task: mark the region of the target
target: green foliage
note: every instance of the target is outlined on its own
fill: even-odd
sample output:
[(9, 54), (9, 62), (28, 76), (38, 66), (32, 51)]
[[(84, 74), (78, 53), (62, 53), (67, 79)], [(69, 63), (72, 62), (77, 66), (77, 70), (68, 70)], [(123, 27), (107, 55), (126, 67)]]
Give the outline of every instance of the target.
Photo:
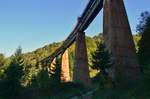
[(25, 64), (24, 69), (23, 68), (24, 75), (22, 77), (21, 81), (21, 85), (25, 87), (30, 86), (32, 83), (32, 79), (36, 76), (37, 76), (40, 70), (39, 68), (33, 65), (29, 64)]
[(70, 75), (72, 79), (73, 77), (73, 72), (74, 60), (74, 55), (73, 50), (72, 52), (70, 48), (69, 50), (69, 61), (70, 71)]
[(38, 73), (37, 77), (37, 81), (38, 87), (40, 92), (46, 94), (50, 93), (51, 87), (50, 89), (51, 84), (49, 83), (51, 83), (50, 78), (48, 74), (49, 74), (47, 70), (48, 69), (43, 69)]
[(146, 65), (144, 65), (143, 69), (144, 67), (143, 73), (144, 71), (144, 76), (146, 80), (146, 82), (149, 82), (150, 84), (150, 64)]
[(105, 46), (102, 42), (97, 42), (97, 46), (96, 50), (92, 55), (92, 59), (93, 57), (92, 61), (93, 65), (92, 68), (94, 69), (101, 70), (103, 74), (106, 74), (105, 69), (106, 69), (110, 68), (111, 64), (110, 65), (111, 60), (110, 59), (110, 55), (108, 51), (106, 51)]
[(141, 38), (138, 43), (139, 48), (138, 53), (138, 57), (140, 62), (141, 68), (141, 69), (143, 72), (144, 76), (146, 80), (146, 82), (150, 82), (150, 38), (149, 40), (150, 36), (150, 13), (148, 12), (143, 12), (141, 15), (141, 19), (138, 31), (140, 32)]
[(149, 89), (150, 87), (149, 83), (146, 82), (142, 80), (141, 79), (140, 83), (135, 86), (126, 87), (122, 88), (119, 87), (111, 88), (98, 89), (93, 95), (92, 99), (150, 99), (150, 93)]
[(5, 58), (3, 54), (0, 54), (0, 67), (2, 67), (3, 66), (5, 62)]
[(133, 36), (134, 44), (135, 42), (136, 52), (138, 52), (139, 48), (138, 43), (141, 38), (141, 35), (137, 34)]
[(51, 84), (50, 82), (51, 90), (52, 88), (54, 92), (58, 90), (56, 89), (59, 89), (59, 86), (61, 82), (60, 78), (61, 74), (61, 63), (59, 58), (56, 59), (56, 64), (55, 65), (56, 67), (54, 71), (53, 72), (52, 74), (50, 71), (50, 80)]
[(51, 72), (50, 71), (49, 72), (47, 68), (43, 68), (39, 71), (37, 75), (33, 77), (32, 81), (32, 85), (31, 83), (30, 87), (35, 88), (36, 88), (36, 91), (37, 89), (39, 94), (40, 92), (40, 96), (44, 96), (43, 97), (47, 96), (56, 95), (58, 90), (60, 90), (60, 86), (61, 84), (60, 79), (60, 75), (61, 71), (59, 70), (61, 70), (60, 65), (60, 61), (56, 59), (56, 65), (55, 63), (56, 68), (55, 70)]
[(16, 52), (14, 56), (13, 55), (12, 60), (9, 66), (5, 72), (6, 76), (3, 80), (2, 84), (1, 85), (2, 90), (3, 90), (1, 94), (3, 94), (1, 95), (10, 99), (17, 99), (15, 98), (19, 95), (21, 88), (21, 86), (20, 81), (23, 74), (23, 62), (22, 55), (21, 51), (22, 51), (20, 47), (19, 47)]
[(93, 66), (92, 64), (92, 69), (95, 69), (100, 71), (93, 79), (94, 83), (96, 81), (97, 83), (97, 80), (100, 84), (101, 89), (102, 88), (108, 86), (112, 86), (112, 81), (108, 74), (108, 70), (111, 66), (112, 65), (111, 56), (107, 50), (106, 49), (104, 44), (102, 43), (104, 42), (97, 41), (97, 45), (96, 49), (94, 53), (92, 53), (92, 62)]
[[(39, 99), (49, 99), (49, 96), (56, 97), (56, 96), (60, 99), (65, 99), (69, 97), (67, 96), (72, 96), (76, 94), (82, 94), (82, 90), (81, 86), (77, 86), (71, 83), (65, 84), (60, 83), (60, 59), (58, 59), (57, 64), (55, 64), (57, 69), (55, 71), (54, 69), (55, 74), (50, 74), (47, 70), (42, 68), (41, 65), (39, 65), (38, 61), (48, 56), (58, 48), (62, 43), (63, 42), (58, 42), (60, 43), (55, 43), (47, 45), (32, 52), (23, 54), (21, 52), (21, 47), (19, 47), (14, 55), (8, 58), (5, 58), (4, 55), (0, 54), (0, 65), (1, 63), (0, 70), (0, 81), (0, 99), (4, 97), (4, 99), (7, 98), (16, 99), (14, 98), (21, 99), (27, 99), (25, 98), (32, 99), (34, 98)], [(89, 64), (92, 65), (92, 59), (93, 54), (90, 53), (95, 53), (95, 56), (97, 51), (96, 45), (97, 46), (95, 42), (97, 41), (101, 42), (102, 38), (102, 33), (98, 35), (93, 37), (86, 37), (86, 40)], [(74, 60), (74, 56), (75, 44), (74, 44), (69, 48), (70, 69), (71, 75), (73, 72)], [(94, 70), (90, 68), (91, 73), (93, 77), (97, 74), (97, 70)], [(139, 38), (139, 36), (134, 36), (135, 38), (135, 42), (137, 42)], [(106, 66), (102, 65), (101, 66), (107, 67), (110, 67), (106, 65), (104, 65)], [(104, 62), (106, 63), (107, 58)], [(98, 65), (100, 64), (96, 65), (94, 66), (100, 66)], [(23, 97), (18, 97), (18, 96), (22, 96)], [(105, 57), (106, 53), (103, 58)]]
[(54, 72), (55, 73), (50, 75), (51, 85), (51, 89), (54, 91), (51, 91), (51, 94), (56, 96), (58, 92), (58, 90), (61, 90), (61, 78), (60, 80), (61, 72), (61, 62), (59, 58), (56, 59), (56, 65), (55, 63), (56, 68)]
[(141, 15), (139, 23), (137, 26), (137, 31), (141, 34), (143, 34), (145, 30), (147, 22), (147, 18), (150, 17), (150, 12), (146, 11), (144, 12), (142, 12)]
[(6, 75), (4, 75), (4, 71), (5, 67), (3, 66), (5, 66), (5, 62), (6, 60), (3, 54), (0, 54), (0, 78), (2, 78)]
[(149, 65), (150, 63), (150, 57), (149, 59), (150, 55), (150, 38), (149, 40), (150, 36), (150, 16), (148, 17), (147, 18), (147, 19), (143, 28), (144, 28), (141, 39), (139, 42), (139, 49), (138, 54), (140, 62), (142, 65)]

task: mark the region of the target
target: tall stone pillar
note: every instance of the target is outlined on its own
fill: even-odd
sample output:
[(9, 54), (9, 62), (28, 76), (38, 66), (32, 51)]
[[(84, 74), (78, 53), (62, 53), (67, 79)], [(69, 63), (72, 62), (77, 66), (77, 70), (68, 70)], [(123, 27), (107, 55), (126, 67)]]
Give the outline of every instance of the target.
[(73, 75), (73, 79), (75, 83), (79, 83), (83, 84), (86, 88), (90, 88), (91, 86), (91, 82), (89, 74), (88, 58), (87, 57), (87, 50), (85, 38), (85, 34), (84, 32), (80, 32), (77, 34), (76, 41), (75, 56), (74, 71)]
[(140, 70), (138, 62), (137, 63), (136, 52), (135, 47), (128, 19), (126, 11), (123, 0), (105, 0), (104, 9), (104, 16), (103, 20), (104, 22), (103, 27), (103, 31), (104, 41), (108, 50), (112, 53), (114, 64), (112, 68), (114, 77), (114, 80), (119, 84), (123, 84), (121, 83), (127, 84), (132, 83), (137, 81), (140, 76)]
[(69, 63), (68, 50), (68, 49), (63, 53), (62, 57), (61, 68), (61, 81), (64, 82), (68, 82), (72, 79), (70, 79), (70, 74)]

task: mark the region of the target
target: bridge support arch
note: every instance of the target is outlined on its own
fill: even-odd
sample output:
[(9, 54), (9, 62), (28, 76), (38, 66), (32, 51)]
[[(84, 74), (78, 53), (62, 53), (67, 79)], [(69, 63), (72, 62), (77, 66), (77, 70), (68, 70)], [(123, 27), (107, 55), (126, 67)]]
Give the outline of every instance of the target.
[(124, 4), (123, 0), (105, 0), (104, 7), (104, 17), (103, 21), (104, 21), (103, 27), (103, 31), (104, 41), (108, 50), (111, 52), (115, 63), (112, 69), (114, 72), (114, 78), (117, 83), (120, 84), (124, 83), (127, 84), (135, 82), (139, 79), (140, 75), (140, 69), (136, 56), (136, 52), (134, 43), (132, 35), (131, 30), (128, 19)]
[(80, 83), (84, 85), (85, 87), (90, 88), (91, 86), (91, 82), (89, 74), (88, 58), (87, 57), (87, 50), (85, 38), (85, 33), (83, 32), (79, 32), (76, 37), (76, 44), (75, 53), (75, 57), (74, 68), (73, 79), (75, 83)]

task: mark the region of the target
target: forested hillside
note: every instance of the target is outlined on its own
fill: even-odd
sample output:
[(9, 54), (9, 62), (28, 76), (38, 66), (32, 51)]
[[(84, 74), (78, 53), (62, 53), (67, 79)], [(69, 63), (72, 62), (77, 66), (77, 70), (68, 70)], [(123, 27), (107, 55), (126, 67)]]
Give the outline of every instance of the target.
[[(33, 66), (35, 66), (37, 62), (37, 61), (41, 60), (46, 57), (47, 57), (53, 53), (60, 45), (61, 47), (62, 42), (56, 42), (58, 43), (53, 43), (45, 46), (34, 51), (29, 53), (26, 53), (23, 55), (25, 60), (26, 61)], [(101, 41), (102, 39), (102, 33), (99, 33), (99, 34), (93, 37), (86, 36), (86, 41), (88, 56), (89, 66), (93, 65), (92, 64), (91, 61), (92, 57), (91, 54), (95, 51), (96, 47), (96, 43), (97, 41)], [(74, 56), (75, 44), (73, 44), (69, 49), (69, 57), (71, 72), (70, 70), (71, 74), (72, 76), (72, 72), (74, 61)], [(140, 39), (140, 37), (141, 36), (137, 35), (132, 36), (134, 37), (135, 45), (136, 45), (136, 49), (138, 49), (137, 43)], [(96, 74), (91, 73), (91, 76), (93, 76)]]
[[(57, 92), (60, 87), (59, 79), (55, 79), (58, 78), (59, 78), (59, 73), (57, 70), (58, 74), (50, 77), (49, 79), (48, 72), (42, 69), (41, 65), (39, 65), (38, 61), (50, 55), (60, 46), (61, 46), (62, 42), (56, 42), (58, 43), (54, 43), (47, 45), (32, 52), (22, 54), (22, 50), (20, 46), (18, 49), (17, 49), (15, 54), (8, 58), (4, 58), (6, 57), (2, 54), (0, 54), (0, 98), (1, 99), (1, 97), (6, 97), (3, 99), (11, 99), (13, 96), (13, 99), (15, 99), (15, 97), (19, 97), (21, 99), (26, 99), (26, 97), (20, 97), (22, 96), (26, 96), (31, 98), (32, 99), (36, 95), (39, 99), (43, 99), (39, 97), (49, 96), (51, 94), (55, 96), (55, 91)], [(96, 49), (96, 42), (99, 41), (99, 43), (102, 39), (102, 34), (99, 34), (93, 37), (88, 37), (87, 35), (86, 40), (87, 47), (89, 66), (91, 67), (92, 65), (92, 54)], [(73, 44), (69, 49), (69, 53), (70, 71), (72, 77), (74, 61), (74, 56), (75, 44)], [(77, 93), (81, 91), (82, 87), (79, 87), (79, 89), (76, 89), (76, 87), (73, 87), (73, 92), (72, 94), (69, 92), (68, 95), (62, 93), (66, 93), (67, 89), (68, 91), (68, 88), (67, 88), (59, 92), (60, 96), (64, 97), (70, 95)], [(139, 35), (134, 35), (134, 39), (136, 46), (136, 47), (138, 50), (137, 43), (139, 41), (140, 37)], [(95, 74), (99, 73), (91, 68), (90, 67), (90, 76), (93, 77), (97, 75)], [(58, 64), (60, 67), (60, 62)], [(56, 69), (59, 70), (59, 69), (60, 68)], [(71, 88), (72, 88), (71, 86), (69, 89)], [(12, 92), (13, 90), (13, 94)]]
[[(29, 61), (32, 63), (30, 64), (35, 64), (36, 62), (37, 61), (49, 56), (52, 53), (60, 46), (61, 46), (62, 42), (56, 42), (58, 43), (53, 43), (45, 46), (41, 48), (39, 48), (36, 50), (32, 52), (26, 53), (24, 55), (25, 60)], [(101, 33), (93, 37), (86, 36), (86, 41), (87, 49), (89, 60), (90, 62), (91, 58), (91, 54), (94, 50), (95, 52), (96, 46), (96, 41), (101, 41), (102, 37), (102, 34)], [(74, 54), (75, 44), (73, 44), (69, 49), (69, 55), (71, 63), (72, 64)], [(134, 37), (135, 45), (136, 45), (136, 49), (138, 49), (137, 44), (137, 43), (140, 39), (140, 37), (141, 36), (137, 35), (132, 36)]]

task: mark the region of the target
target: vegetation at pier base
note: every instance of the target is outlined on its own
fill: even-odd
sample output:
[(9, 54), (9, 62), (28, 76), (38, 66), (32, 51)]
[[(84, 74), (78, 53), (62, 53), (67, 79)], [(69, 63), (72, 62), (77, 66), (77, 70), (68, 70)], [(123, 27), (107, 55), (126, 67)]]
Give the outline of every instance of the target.
[[(0, 54), (0, 99), (34, 99), (32, 98), (41, 99), (54, 99), (52, 98), (59, 99), (65, 99), (69, 97), (75, 96), (80, 96), (88, 91), (88, 90), (84, 89), (81, 85), (76, 85), (70, 82), (65, 84), (61, 83), (60, 82), (58, 78), (59, 78), (60, 70), (60, 60), (58, 57), (58, 61), (56, 65), (57, 67), (55, 74), (52, 74), (48, 75), (48, 71), (42, 68), (42, 67), (38, 62), (38, 60), (40, 60), (45, 57), (49, 55), (57, 48), (61, 45), (61, 41), (60, 43), (54, 43), (38, 49), (32, 52), (23, 54), (21, 52), (21, 48), (19, 47), (14, 55), (8, 58), (7, 58), (2, 54)], [(99, 35), (92, 37), (86, 37), (87, 46), (88, 54), (90, 69), (90, 73), (92, 78), (95, 79), (93, 84), (96, 88), (98, 84), (99, 86), (98, 80), (94, 78), (97, 75), (98, 71), (93, 69), (92, 68), (93, 64), (93, 60), (94, 52), (96, 57), (97, 49), (97, 41), (100, 42), (102, 41), (102, 36), (100, 33)], [(69, 49), (69, 57), (70, 61), (71, 73), (72, 73), (73, 66), (74, 52), (75, 45), (73, 44)], [(138, 50), (138, 48), (137, 43), (141, 37), (138, 35), (134, 35), (134, 39)], [(95, 93), (95, 96), (100, 96), (101, 94), (100, 95)], [(10, 88), (7, 88), (9, 84)], [(116, 94), (117, 92), (119, 90), (116, 90)], [(102, 91), (100, 88), (100, 92)], [(106, 90), (105, 88), (104, 91)]]
[(109, 77), (108, 71), (110, 68), (112, 64), (111, 56), (109, 52), (107, 51), (103, 42), (104, 41), (99, 42), (101, 41), (97, 41), (96, 44), (97, 44), (96, 49), (92, 54), (92, 67), (90, 68), (95, 69), (98, 71), (99, 71), (99, 72), (95, 78), (98, 78), (95, 80), (99, 80), (100, 83), (101, 81), (100, 86), (103, 87), (107, 84), (106, 83), (108, 84), (108, 80), (110, 80)]
[(118, 88), (117, 87), (113, 88), (109, 88), (99, 89), (93, 94), (93, 98), (91, 99), (150, 99), (150, 87), (149, 83), (141, 81), (140, 84), (137, 85), (132, 87)]

